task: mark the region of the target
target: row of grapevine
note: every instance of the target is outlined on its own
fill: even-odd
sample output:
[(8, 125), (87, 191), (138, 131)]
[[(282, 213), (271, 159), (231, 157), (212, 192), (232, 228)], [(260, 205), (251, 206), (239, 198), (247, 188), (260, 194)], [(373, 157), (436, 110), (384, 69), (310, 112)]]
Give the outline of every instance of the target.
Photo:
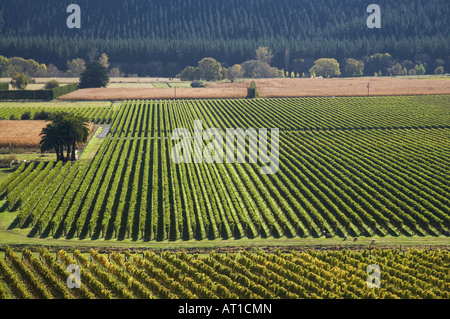
[[(176, 127), (185, 127), (192, 131), (194, 120), (201, 119), (204, 127), (270, 127), (279, 115), (285, 121), (301, 121), (302, 112), (310, 112), (309, 116), (319, 116), (323, 107), (330, 111), (321, 118), (332, 121), (343, 101), (347, 101), (352, 109), (361, 108), (361, 118), (350, 112), (346, 124), (350, 127), (374, 112), (374, 100), (360, 98), (337, 101), (330, 99), (287, 99), (259, 100), (127, 101), (123, 103), (112, 126), (112, 137), (105, 140), (92, 163), (87, 166), (59, 167), (23, 165), (20, 170), (2, 183), (10, 209), (20, 206), (19, 226), (37, 225), (33, 233), (48, 236), (123, 238), (158, 240), (276, 237), (298, 237), (420, 234), (438, 235), (448, 233), (450, 225), (450, 208), (448, 178), (446, 173), (448, 153), (448, 128), (379, 130), (350, 129), (281, 131), (280, 166), (276, 174), (262, 175), (260, 169), (269, 159), (270, 134), (267, 146), (262, 145), (256, 164), (175, 164), (170, 156), (175, 141), (170, 140), (170, 130)], [(407, 103), (415, 103), (415, 98), (387, 98), (381, 100), (383, 110), (392, 110), (393, 120), (406, 112)], [(245, 141), (245, 159), (249, 158), (249, 146), (257, 147), (252, 136)], [(440, 102), (446, 102), (446, 96), (433, 97), (433, 107), (441, 111)], [(194, 151), (210, 145), (192, 142)], [(216, 138), (212, 145), (218, 146)]]
[(0, 119), (8, 120), (13, 117), (14, 119), (19, 120), (25, 112), (29, 112), (32, 120), (36, 113), (46, 112), (47, 113), (55, 113), (61, 111), (80, 115), (85, 118), (90, 122), (93, 122), (97, 124), (111, 124), (115, 117), (117, 111), (117, 107), (104, 105), (92, 106), (50, 106), (52, 105), (45, 106), (20, 105), (16, 106), (0, 106)]
[[(92, 249), (87, 256), (76, 249), (72, 254), (62, 249), (54, 256), (45, 248), (40, 249), (38, 258), (27, 248), (22, 249), (22, 258), (6, 247), (5, 260), (0, 259), (0, 298), (53, 298), (110, 299), (114, 298), (149, 299), (159, 298), (210, 299), (277, 299), (308, 299), (312, 298), (327, 299), (394, 299), (405, 298), (422, 299), (426, 298), (445, 299), (450, 298), (450, 290), (448, 269), (450, 260), (449, 250), (420, 250), (414, 249), (406, 251), (377, 249), (357, 251), (346, 250), (332, 251), (281, 252), (267, 253), (260, 251), (223, 254), (212, 252), (207, 256), (190, 255), (184, 252), (156, 254), (152, 252), (130, 253), (111, 252), (106, 255)], [(69, 289), (65, 284), (69, 274), (65, 267), (76, 264), (81, 268), (81, 289)], [(367, 283), (368, 276), (367, 267), (374, 263), (380, 267), (380, 287), (370, 288)]]

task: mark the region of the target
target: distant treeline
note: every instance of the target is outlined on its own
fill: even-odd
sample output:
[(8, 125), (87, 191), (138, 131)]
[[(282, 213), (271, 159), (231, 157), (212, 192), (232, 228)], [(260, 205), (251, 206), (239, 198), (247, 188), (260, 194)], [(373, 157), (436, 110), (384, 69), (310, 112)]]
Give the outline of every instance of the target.
[(17, 0), (0, 2), (0, 55), (11, 57), (19, 56), (64, 68), (68, 60), (79, 58), (87, 59), (100, 53), (107, 52), (112, 66), (119, 66), (124, 73), (141, 75), (173, 76), (189, 65), (196, 65), (203, 57), (213, 57), (227, 67), (254, 58), (254, 52), (260, 46), (268, 46), (274, 54), (272, 66), (291, 72), (295, 59), (335, 58), (341, 63), (348, 58), (362, 60), (371, 54), (388, 52), (398, 61), (411, 60), (415, 65), (417, 61), (430, 65), (426, 73), (433, 73), (436, 59), (444, 60), (446, 70), (450, 69), (450, 27), (448, 23), (450, 8), (448, 0), (376, 0), (381, 9), (382, 29), (369, 29), (365, 24), (369, 14), (365, 11), (372, 0), (169, 0), (71, 0), (81, 7), (81, 29), (69, 29), (66, 25), (68, 3), (63, 1), (33, 0)]

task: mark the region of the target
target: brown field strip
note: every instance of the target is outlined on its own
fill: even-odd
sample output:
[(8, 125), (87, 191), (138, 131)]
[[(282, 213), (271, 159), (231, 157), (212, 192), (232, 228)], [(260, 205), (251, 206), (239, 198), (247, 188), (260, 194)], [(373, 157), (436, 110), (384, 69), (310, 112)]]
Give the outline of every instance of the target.
[[(328, 96), (367, 96), (368, 92), (367, 86), (370, 82), (370, 96), (399, 95), (425, 95), (450, 94), (450, 79), (405, 79), (386, 77), (372, 78), (339, 78), (323, 79), (319, 78), (279, 79), (255, 79), (260, 97), (305, 97)], [(79, 90), (60, 97), (60, 99), (68, 101), (93, 100), (103, 101), (139, 99), (169, 99), (230, 98), (245, 98), (251, 80), (246, 80), (239, 83), (211, 83), (205, 88), (158, 88), (107, 88)]]
[(41, 139), (39, 135), (44, 127), (46, 126), (46, 121), (22, 121), (0, 120), (0, 147), (39, 147), (39, 143)]

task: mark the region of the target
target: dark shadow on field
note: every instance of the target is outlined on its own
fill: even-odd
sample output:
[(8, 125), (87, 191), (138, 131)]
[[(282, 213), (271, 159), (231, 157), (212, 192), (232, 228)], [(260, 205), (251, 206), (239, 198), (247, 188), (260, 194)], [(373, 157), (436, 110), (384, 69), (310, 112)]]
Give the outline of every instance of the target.
[[(136, 143), (135, 148), (135, 154), (129, 154), (129, 157), (135, 159), (131, 165), (131, 169), (128, 182), (127, 180), (127, 185), (123, 185), (127, 188), (126, 192), (125, 203), (122, 214), (118, 234), (117, 236), (119, 241), (130, 237), (133, 225), (133, 223), (129, 224), (128, 222), (129, 218), (135, 218), (131, 216), (131, 211), (134, 211), (134, 207), (130, 208), (130, 202), (133, 189), (132, 183), (135, 182), (134, 177), (137, 165), (137, 162), (140, 142), (141, 144), (144, 141), (140, 139), (132, 142)], [(124, 169), (128, 169), (125, 166)], [(133, 146), (130, 147), (132, 150)]]
[[(19, 218), (15, 218), (13, 222), (11, 223), (7, 229), (7, 230), (11, 230), (18, 227), (19, 225)], [(0, 214), (2, 211), (0, 207), (0, 209)]]
[(4, 204), (0, 206), (0, 213), (2, 213), (6, 212), (8, 205), (8, 203), (6, 202), (4, 203), (2, 203)]
[[(135, 209), (134, 208), (135, 213), (133, 217), (133, 220), (131, 228), (131, 237), (133, 241), (137, 241), (139, 240), (140, 232), (139, 226), (141, 217), (140, 214), (141, 210), (142, 194), (141, 188), (139, 188), (136, 200)], [(143, 181), (145, 165), (141, 164), (141, 168), (139, 172), (138, 181), (138, 185), (143, 185), (144, 181)], [(140, 143), (143, 143), (143, 147), (142, 150), (143, 154), (147, 154), (147, 149), (148, 145), (141, 138)], [(146, 159), (145, 160), (144, 155), (142, 161), (147, 161), (150, 159)], [(139, 152), (139, 147), (138, 150)]]
[(27, 237), (31, 238), (36, 236), (38, 233), (38, 229), (35, 225), (35, 227), (33, 227), (29, 234), (28, 233)]

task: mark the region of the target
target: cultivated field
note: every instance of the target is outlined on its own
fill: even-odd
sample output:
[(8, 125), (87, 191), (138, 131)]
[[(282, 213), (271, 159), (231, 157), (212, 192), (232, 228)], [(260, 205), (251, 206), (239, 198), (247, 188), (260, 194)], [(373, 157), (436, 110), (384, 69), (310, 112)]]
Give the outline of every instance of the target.
[(48, 113), (65, 112), (77, 114), (81, 115), (86, 118), (89, 122), (94, 122), (97, 124), (107, 124), (112, 122), (112, 120), (120, 105), (116, 105), (111, 103), (97, 102), (90, 102), (82, 104), (78, 102), (39, 102), (33, 103), (19, 102), (8, 102), (0, 104), (0, 119), (4, 120), (9, 119), (12, 115), (16, 119), (20, 119), (25, 112), (29, 112), (33, 120), (36, 114), (44, 111)]
[[(367, 96), (368, 92), (367, 86), (370, 82), (370, 96), (414, 95), (429, 94), (450, 94), (450, 78), (420, 79), (411, 79), (384, 77), (377, 78), (372, 77), (370, 78), (339, 78), (323, 79), (319, 78), (307, 79), (270, 79), (266, 80), (262, 79), (255, 81), (261, 97), (288, 97), (311, 96)], [(210, 87), (219, 89), (226, 88), (231, 85), (233, 88), (240, 87), (246, 88), (250, 86), (250, 80), (237, 84), (211, 84)]]
[[(243, 252), (225, 255), (213, 252), (209, 256), (201, 257), (182, 253), (172, 254), (167, 252), (160, 255), (150, 252), (121, 254), (116, 252), (107, 255), (91, 249), (89, 256), (77, 250), (71, 253), (61, 249), (56, 255), (43, 248), (37, 256), (25, 247), (20, 254), (7, 249), (5, 253), (7, 260), (0, 259), (0, 298), (41, 299), (208, 299), (394, 299), (448, 299), (450, 295), (449, 277), (450, 255), (448, 251), (412, 250), (405, 252), (388, 250), (323, 252), (259, 253)], [(80, 289), (70, 289), (64, 284), (71, 273), (67, 273), (66, 266), (77, 263), (81, 268), (82, 284)], [(375, 261), (383, 271), (381, 285), (376, 289), (369, 288), (367, 282), (367, 267)]]
[(215, 88), (137, 88), (133, 87), (125, 88), (110, 88), (84, 89), (78, 90), (60, 97), (59, 100), (66, 101), (75, 101), (86, 100), (103, 101), (105, 100), (112, 101), (138, 99), (171, 99), (175, 98), (184, 99), (209, 98), (244, 98), (247, 94), (247, 88), (236, 88), (230, 87), (217, 89)]
[[(384, 77), (372, 78), (342, 78), (322, 79), (318, 78), (310, 79), (259, 79), (255, 80), (261, 97), (297, 97), (320, 96), (367, 96), (368, 92), (367, 86), (370, 82), (370, 95), (374, 96), (395, 95), (449, 94), (450, 94), (450, 82), (448, 78), (439, 77), (430, 79), (417, 79)], [(252, 80), (247, 80), (236, 83), (209, 83), (206, 88), (197, 89), (182, 87), (181, 82), (173, 82), (171, 86), (178, 86), (178, 88), (167, 88), (166, 82), (151, 85), (151, 79), (146, 82), (127, 82), (127, 78), (123, 78), (124, 82), (116, 81), (107, 88), (97, 89), (84, 89), (70, 93), (59, 98), (66, 101), (89, 100), (107, 101), (116, 100), (145, 99), (171, 99), (175, 98), (186, 99), (209, 98), (244, 98), (247, 94), (247, 90)]]
[(20, 121), (0, 120), (0, 147), (38, 148), (41, 138), (39, 135), (43, 129), (46, 125), (45, 121)]
[[(0, 184), (0, 196), (6, 193), (7, 206), (17, 217), (12, 226), (24, 228), (32, 236), (61, 238), (126, 239), (150, 241), (258, 238), (305, 238), (359, 236), (448, 236), (450, 228), (449, 152), (450, 148), (450, 95), (435, 96), (275, 99), (244, 100), (158, 101), (126, 101), (114, 115), (110, 137), (103, 142), (92, 163), (24, 164)], [(173, 142), (170, 138), (173, 129), (184, 127), (192, 131), (195, 118), (202, 120), (205, 127), (229, 128), (280, 128), (280, 169), (275, 175), (261, 175), (260, 170), (262, 158), (255, 164), (174, 164), (170, 156)]]

